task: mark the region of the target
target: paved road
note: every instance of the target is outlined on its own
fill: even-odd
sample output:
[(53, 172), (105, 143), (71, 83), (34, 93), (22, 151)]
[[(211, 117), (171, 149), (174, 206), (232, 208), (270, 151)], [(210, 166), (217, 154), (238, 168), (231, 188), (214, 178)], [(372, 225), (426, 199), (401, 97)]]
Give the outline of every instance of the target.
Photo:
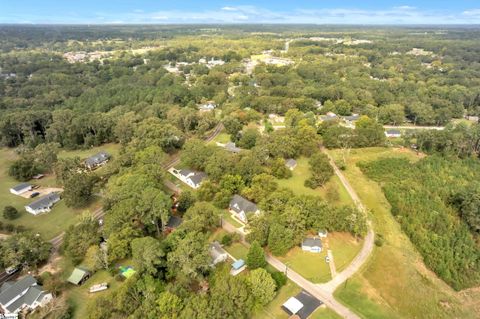
[(386, 129), (409, 129), (428, 130), (443, 130), (446, 128), (443, 126), (399, 126), (387, 125), (382, 126)]

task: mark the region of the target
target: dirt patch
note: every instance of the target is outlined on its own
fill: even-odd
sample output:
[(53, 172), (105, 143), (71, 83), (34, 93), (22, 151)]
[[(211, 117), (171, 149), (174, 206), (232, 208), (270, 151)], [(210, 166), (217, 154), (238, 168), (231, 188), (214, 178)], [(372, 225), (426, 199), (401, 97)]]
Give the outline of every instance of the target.
[(30, 191), (25, 192), (20, 195), (21, 196), (25, 198), (30, 198), (30, 197), (32, 193), (36, 192), (40, 193), (39, 195), (34, 198), (38, 198), (46, 195), (52, 192), (63, 192), (63, 189), (61, 188), (47, 187), (38, 187), (40, 188), (33, 189)]
[(56, 254), (52, 256), (46, 265), (45, 265), (39, 269), (38, 268), (38, 273), (40, 274), (44, 272), (48, 272), (52, 274), (54, 274), (60, 271), (59, 262), (60, 264), (61, 257), (58, 255)]

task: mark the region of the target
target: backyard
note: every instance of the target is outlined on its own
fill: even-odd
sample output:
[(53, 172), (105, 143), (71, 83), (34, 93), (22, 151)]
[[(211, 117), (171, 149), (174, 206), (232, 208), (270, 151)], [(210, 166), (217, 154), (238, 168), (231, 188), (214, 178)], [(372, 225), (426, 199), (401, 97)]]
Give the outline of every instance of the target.
[(331, 178), (323, 187), (312, 189), (304, 186), (305, 180), (311, 176), (308, 160), (308, 158), (303, 157), (298, 159), (297, 160), (297, 165), (292, 172), (292, 177), (288, 179), (277, 179), (279, 186), (287, 188), (291, 190), (298, 195), (310, 195), (319, 196), (325, 200), (336, 206), (351, 205), (352, 203), (351, 199), (345, 189), (336, 175)]

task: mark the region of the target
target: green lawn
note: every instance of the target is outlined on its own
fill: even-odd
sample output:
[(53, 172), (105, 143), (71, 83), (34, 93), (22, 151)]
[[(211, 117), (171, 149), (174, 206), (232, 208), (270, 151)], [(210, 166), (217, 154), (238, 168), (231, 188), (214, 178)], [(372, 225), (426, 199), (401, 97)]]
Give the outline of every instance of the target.
[(363, 239), (358, 240), (354, 238), (351, 234), (347, 233), (341, 233), (335, 232), (328, 235), (328, 240), (329, 250), (331, 248), (334, 259), (336, 270), (338, 272), (340, 272), (346, 268), (360, 251), (363, 245)]
[(305, 278), (315, 283), (321, 283), (329, 281), (331, 279), (331, 275), (329, 265), (325, 261), (326, 254), (326, 250), (324, 250), (320, 253), (315, 253), (302, 251), (301, 247), (295, 247), (288, 252), (286, 256), (278, 257), (279, 260), (286, 264), (290, 268)]
[(319, 307), (314, 313), (313, 312), (309, 318), (310, 319), (341, 319), (342, 317), (334, 312), (334, 311), (324, 306), (323, 307)]
[[(302, 157), (302, 158), (297, 159), (297, 166), (292, 172), (292, 177), (288, 179), (277, 179), (279, 186), (287, 188), (291, 190), (298, 195), (304, 195), (302, 194), (318, 196), (337, 206), (353, 204), (352, 203), (351, 199), (343, 186), (337, 176), (333, 176), (323, 187), (312, 189), (304, 186), (304, 181), (311, 176), (310, 170), (307, 158)], [(329, 193), (337, 194), (332, 196), (327, 194)]]
[(239, 222), (232, 217), (230, 212), (226, 210), (224, 210), (223, 212), (222, 210), (221, 216), (222, 218), (237, 228), (244, 226), (244, 225)]
[[(422, 318), (426, 317), (431, 318), (474, 318), (479, 316), (474, 312), (471, 300), (478, 299), (474, 291), (459, 293), (455, 292), (425, 267), (419, 254), (405, 235), (390, 212), (390, 206), (378, 184), (368, 179), (355, 164), (360, 161), (369, 161), (383, 157), (405, 157), (411, 160), (417, 160), (422, 157), (407, 149), (381, 148), (353, 149), (347, 161), (347, 169), (343, 172), (370, 212), (370, 216), (376, 233), (384, 235), (385, 243), (382, 247), (376, 247), (372, 255), (359, 273), (349, 279), (346, 285), (342, 285), (335, 293), (336, 297), (363, 318)], [(338, 160), (341, 156), (340, 151), (329, 151)]]
[[(118, 287), (123, 283), (115, 281), (113, 277), (105, 270), (102, 270), (97, 272), (82, 285), (80, 286), (75, 286), (69, 283), (67, 285), (71, 287), (68, 292), (68, 299), (72, 305), (74, 309), (74, 319), (86, 318), (88, 304), (100, 296), (107, 294), (110, 291)], [(107, 290), (95, 293), (89, 293), (89, 288), (96, 284), (102, 283), (107, 282), (110, 288)]]
[[(4, 219), (2, 214), (0, 214), (0, 221), (5, 224), (10, 223), (14, 225), (21, 225), (39, 234), (46, 240), (51, 239), (77, 222), (78, 218), (83, 211), (88, 210), (92, 211), (98, 208), (100, 204), (99, 199), (94, 200), (89, 207), (82, 209), (67, 208), (63, 200), (59, 202), (53, 207), (51, 212), (46, 213), (36, 216), (26, 212), (24, 206), (32, 202), (33, 200), (14, 195), (9, 192), (10, 188), (20, 183), (8, 175), (8, 169), (10, 165), (17, 157), (13, 149), (2, 148), (0, 151), (0, 211), (4, 206), (9, 205), (14, 206), (20, 213), (20, 217), (11, 221)], [(58, 187), (54, 174), (45, 176), (42, 180), (31, 180), (30, 183), (39, 185), (45, 187)], [(60, 157), (76, 156), (74, 154), (86, 154), (85, 157), (98, 151), (102, 148), (100, 146), (97, 150), (93, 149), (86, 151), (61, 151)], [(118, 145), (113, 144), (109, 144), (104, 148), (113, 154), (118, 154)]]
[(286, 285), (281, 288), (278, 292), (275, 298), (264, 308), (258, 311), (254, 314), (253, 319), (288, 319), (289, 317), (285, 311), (281, 307), (289, 298), (298, 294), (301, 290), (301, 288), (294, 284), (292, 281), (288, 280)]
[(239, 242), (235, 243), (233, 243), (233, 244), (229, 246), (225, 246), (224, 249), (234, 257), (237, 259), (242, 259), (246, 261), (247, 256), (248, 252), (248, 248), (241, 243)]
[(209, 144), (213, 144), (214, 146), (216, 142), (226, 144), (224, 143), (228, 143), (230, 140), (230, 135), (226, 133), (222, 132), (223, 133), (218, 134), (215, 138), (208, 143)]

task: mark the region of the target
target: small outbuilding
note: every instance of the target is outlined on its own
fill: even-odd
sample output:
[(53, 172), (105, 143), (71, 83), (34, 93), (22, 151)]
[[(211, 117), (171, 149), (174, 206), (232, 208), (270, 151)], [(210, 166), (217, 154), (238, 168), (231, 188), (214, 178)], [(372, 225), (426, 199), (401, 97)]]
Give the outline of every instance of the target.
[(319, 230), (318, 232), (318, 236), (321, 238), (326, 238), (328, 236), (328, 232), (325, 228), (324, 230)]
[(11, 188), (10, 189), (10, 193), (11, 193), (15, 195), (20, 195), (28, 191), (31, 191), (33, 187), (31, 184), (27, 183), (21, 183)]
[(289, 298), (282, 306), (282, 308), (285, 312), (291, 316), (295, 315), (302, 319), (306, 319), (320, 306), (324, 304), (322, 302), (307, 292), (303, 290), (294, 297)]
[(293, 171), (296, 167), (297, 165), (297, 161), (294, 159), (290, 158), (285, 161), (285, 164), (287, 168)]
[(91, 275), (90, 272), (84, 269), (77, 267), (73, 270), (73, 271), (69, 278), (68, 277), (67, 281), (75, 285), (80, 285), (84, 283), (90, 276)]
[(385, 131), (385, 133), (386, 137), (393, 138), (397, 138), (401, 137), (401, 132), (399, 130), (395, 129), (389, 129)]
[(320, 253), (322, 250), (322, 243), (320, 239), (315, 237), (313, 238), (307, 238), (303, 241), (301, 246), (302, 250), (311, 252), (316, 253)]

